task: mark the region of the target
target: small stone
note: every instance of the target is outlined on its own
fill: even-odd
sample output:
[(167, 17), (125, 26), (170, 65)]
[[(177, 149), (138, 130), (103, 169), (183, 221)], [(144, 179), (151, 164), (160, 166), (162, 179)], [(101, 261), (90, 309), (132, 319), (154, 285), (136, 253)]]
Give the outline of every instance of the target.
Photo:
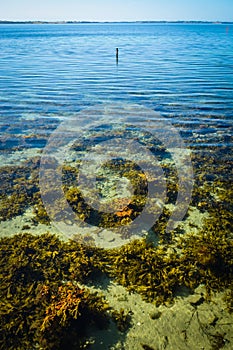
[(65, 224), (70, 225), (74, 224), (73, 223), (72, 221), (67, 219), (66, 221), (65, 219)]
[(160, 317), (162, 313), (160, 311), (157, 311), (150, 313), (150, 317), (152, 320), (156, 320), (156, 319), (160, 318)]
[(23, 225), (22, 230), (26, 230), (32, 228), (28, 225)]

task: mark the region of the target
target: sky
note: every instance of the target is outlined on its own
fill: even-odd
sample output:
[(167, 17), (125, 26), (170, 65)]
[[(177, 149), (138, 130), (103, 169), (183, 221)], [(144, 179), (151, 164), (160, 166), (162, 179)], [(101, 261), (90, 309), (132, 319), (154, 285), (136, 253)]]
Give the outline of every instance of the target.
[(233, 21), (233, 0), (1, 0), (0, 5), (0, 20), (35, 20), (54, 21), (58, 20), (95, 21), (126, 21), (149, 20), (166, 20), (170, 21), (183, 20)]

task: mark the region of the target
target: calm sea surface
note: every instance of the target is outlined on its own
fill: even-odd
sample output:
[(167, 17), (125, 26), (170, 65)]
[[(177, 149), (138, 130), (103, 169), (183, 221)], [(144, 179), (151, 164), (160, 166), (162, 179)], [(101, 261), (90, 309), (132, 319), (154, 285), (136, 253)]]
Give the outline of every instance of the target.
[[(233, 26), (220, 25), (136, 24), (90, 24), (68, 25), (0, 25), (0, 85), (1, 149), (5, 152), (15, 148), (44, 147), (46, 140), (36, 134), (45, 134), (57, 126), (59, 120), (75, 114), (84, 108), (98, 104), (117, 102), (124, 104), (137, 103), (157, 111), (174, 123), (182, 132), (183, 137), (190, 145), (207, 146), (231, 146), (233, 111)], [(119, 47), (119, 61), (116, 65), (115, 47)], [(25, 136), (32, 136), (25, 140)]]
[[(92, 349), (127, 349), (180, 348), (231, 349), (232, 321), (219, 297), (210, 300), (217, 287), (231, 288), (228, 298), (229, 310), (232, 310), (232, 248), (233, 110), (233, 25), (215, 24), (127, 24), (123, 24), (0, 25), (0, 238), (15, 235), (11, 240), (0, 239), (3, 282), (0, 291), (3, 296), (2, 327), (5, 333), (3, 349), (22, 349), (55, 348), (57, 339), (61, 349), (67, 344), (75, 349), (84, 319), (84, 329), (90, 325), (91, 338), (86, 345)], [(107, 304), (99, 307), (97, 299), (93, 299), (93, 309), (85, 300), (92, 294), (74, 293), (79, 277), (82, 284), (86, 279), (104, 293), (112, 308), (120, 311), (115, 316), (121, 326), (121, 333), (112, 329), (93, 337), (92, 329)], [(119, 255), (100, 252), (83, 247), (77, 253), (73, 245), (59, 245), (53, 236), (33, 237), (16, 235), (22, 233), (42, 234), (46, 232), (55, 233), (60, 239), (69, 238), (105, 248), (120, 247), (138, 234), (157, 244), (161, 242), (163, 246), (158, 252), (140, 242), (119, 251)], [(173, 295), (179, 296), (177, 305), (156, 310), (155, 305), (171, 300)], [(200, 283), (207, 286), (185, 304), (185, 296)], [(127, 336), (122, 332), (128, 316), (132, 317), (132, 326)], [(156, 296), (153, 305), (141, 303), (138, 293), (150, 300)], [(113, 279), (101, 280), (107, 270), (120, 284), (112, 283)], [(186, 232), (191, 239), (180, 245), (180, 239)], [(130, 287), (130, 294), (121, 291), (120, 285)], [(116, 48), (119, 48), (119, 59), (116, 63)], [(85, 316), (75, 324), (77, 315)], [(127, 114), (135, 124), (127, 123)], [(105, 322), (105, 316), (101, 317), (101, 327)], [(91, 119), (97, 122), (88, 128)], [(154, 130), (143, 127), (153, 125)], [(133, 141), (128, 149), (130, 136)]]

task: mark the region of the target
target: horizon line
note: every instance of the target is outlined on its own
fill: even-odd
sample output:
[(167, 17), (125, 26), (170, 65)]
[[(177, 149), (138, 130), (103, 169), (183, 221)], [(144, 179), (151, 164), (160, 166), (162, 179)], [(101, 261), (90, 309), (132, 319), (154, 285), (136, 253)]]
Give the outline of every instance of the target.
[(126, 21), (128, 20), (114, 21), (101, 21), (79, 20), (28, 20), (0, 20), (0, 24), (8, 24), (6, 23), (13, 24), (28, 24), (71, 24), (100, 23), (131, 23), (200, 23), (221, 24), (233, 24), (233, 21), (225, 21), (217, 20), (213, 21), (207, 20), (134, 20)]

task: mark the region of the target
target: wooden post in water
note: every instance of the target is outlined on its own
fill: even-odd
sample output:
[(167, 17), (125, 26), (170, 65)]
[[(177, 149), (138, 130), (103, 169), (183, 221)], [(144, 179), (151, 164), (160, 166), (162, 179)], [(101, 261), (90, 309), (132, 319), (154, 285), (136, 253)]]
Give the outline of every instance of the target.
[(116, 62), (118, 65), (118, 58), (119, 50), (120, 49), (116, 48)]

